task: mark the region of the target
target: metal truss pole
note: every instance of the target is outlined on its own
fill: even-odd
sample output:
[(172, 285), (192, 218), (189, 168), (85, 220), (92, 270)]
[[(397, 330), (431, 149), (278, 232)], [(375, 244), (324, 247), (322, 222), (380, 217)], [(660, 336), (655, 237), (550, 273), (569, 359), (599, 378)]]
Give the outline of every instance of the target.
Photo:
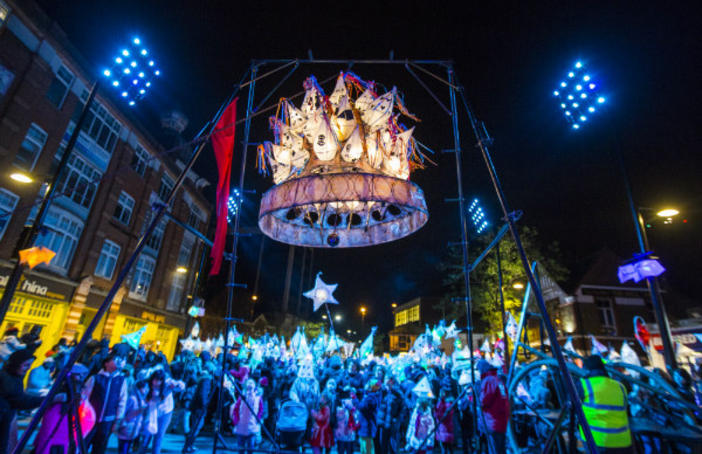
[(597, 448), (583, 411), (582, 404), (574, 384), (572, 377), (568, 371), (556, 333), (552, 323), (539, 285), (531, 268), (516, 225), (509, 213), (511, 212), (489, 151), (488, 147), (490, 139), (483, 124), (478, 122), (467, 102), (462, 86), (459, 90), (480, 150), (484, 160), (504, 216), (509, 225), (523, 268), (533, 289), (539, 309), (551, 343), (552, 351), (557, 363), (568, 393), (570, 402), (575, 411), (583, 430), (587, 447), (591, 454), (597, 454)]

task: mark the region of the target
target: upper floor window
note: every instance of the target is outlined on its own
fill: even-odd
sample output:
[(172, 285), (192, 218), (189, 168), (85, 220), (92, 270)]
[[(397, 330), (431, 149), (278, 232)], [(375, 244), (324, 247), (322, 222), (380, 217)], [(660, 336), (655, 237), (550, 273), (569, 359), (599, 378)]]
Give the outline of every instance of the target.
[(196, 206), (192, 205), (190, 208), (190, 212), (187, 220), (187, 224), (192, 227), (196, 229), (197, 229), (198, 223), (201, 219), (202, 217), (202, 213), (200, 209)]
[(146, 299), (153, 277), (155, 266), (155, 260), (144, 254), (140, 255), (136, 265), (130, 288), (130, 295), (133, 297), (144, 300)]
[(162, 219), (157, 225), (151, 235), (147, 238), (146, 243), (146, 247), (151, 248), (154, 252), (158, 252), (159, 249), (162, 242), (166, 227), (167, 222), (166, 219)]
[[(596, 299), (596, 304), (598, 311), (599, 320), (602, 327), (606, 330), (611, 332), (616, 330), (615, 320), (614, 315), (614, 311), (612, 305), (612, 301), (608, 299)], [(611, 333), (616, 335), (616, 332)]]
[(165, 173), (164, 173), (161, 179), (160, 185), (158, 191), (158, 195), (161, 200), (165, 202), (168, 196), (172, 190), (174, 186), (174, 182), (172, 178)]
[(6, 189), (0, 188), (0, 239), (2, 239), (19, 200), (19, 197)]
[(15, 157), (14, 164), (19, 167), (30, 171), (32, 170), (48, 138), (47, 133), (36, 124), (32, 123), (29, 128), (23, 141)]
[(143, 177), (145, 174), (146, 169), (151, 158), (150, 154), (141, 146), (138, 144), (136, 144), (135, 151), (132, 157), (132, 160), (130, 164), (131, 168)]
[(0, 27), (3, 26), (6, 21), (9, 14), (9, 8), (4, 2), (0, 0)]
[(120, 252), (120, 246), (109, 240), (105, 240), (100, 253), (94, 274), (111, 280)]
[(54, 106), (60, 109), (75, 78), (73, 74), (64, 66), (60, 65), (57, 70), (46, 94), (47, 97)]
[(167, 302), (166, 309), (172, 311), (177, 311), (180, 309), (185, 286), (185, 274), (175, 273), (171, 282), (171, 285), (169, 295)]
[(187, 267), (189, 265), (191, 256), (195, 248), (195, 237), (187, 231), (183, 237), (183, 239), (176, 264)]
[(49, 209), (44, 222), (42, 231), (39, 235), (35, 243), (36, 246), (45, 246), (57, 254), (51, 262), (50, 266), (62, 269), (67, 270), (70, 264), (81, 234), (83, 227), (83, 223), (78, 219), (58, 207), (52, 206)]
[(130, 225), (129, 224), (131, 217), (135, 204), (134, 199), (130, 196), (126, 192), (122, 191), (119, 196), (117, 205), (113, 214), (113, 217), (121, 222), (126, 225)]
[(90, 208), (98, 185), (102, 176), (102, 174), (81, 157), (75, 154), (71, 154), (68, 160), (67, 166), (63, 176), (57, 184), (57, 190), (62, 194), (70, 198), (76, 203), (86, 208)]
[[(87, 114), (83, 124), (82, 131), (95, 141), (96, 144), (109, 153), (113, 151), (121, 130), (121, 124), (99, 103), (93, 100), (90, 110)], [(79, 103), (74, 114), (73, 122), (76, 123), (82, 109), (83, 105)]]

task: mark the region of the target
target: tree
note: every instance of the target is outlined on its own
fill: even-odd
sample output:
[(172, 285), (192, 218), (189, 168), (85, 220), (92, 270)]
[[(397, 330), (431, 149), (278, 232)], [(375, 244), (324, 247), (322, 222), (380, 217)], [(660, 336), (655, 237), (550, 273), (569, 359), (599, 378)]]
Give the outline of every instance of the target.
[[(502, 333), (502, 316), (500, 305), (496, 248), (494, 248), (471, 273), (470, 278), (474, 328), (474, 332)], [(461, 298), (465, 296), (462, 250), (461, 246), (450, 246), (446, 258), (440, 265), (440, 270), (445, 273), (443, 283), (446, 290), (437, 309), (444, 311), (446, 320), (465, 318), (465, 306)], [(512, 286), (517, 282), (526, 286), (527, 279), (512, 236), (508, 232), (499, 242), (505, 304), (505, 309), (518, 318), (525, 289), (516, 289)], [(524, 226), (519, 228), (520, 236), (530, 263), (537, 261), (542, 270), (546, 271), (553, 280), (561, 282), (568, 277), (568, 271), (561, 263), (559, 246), (557, 242), (552, 242), (543, 247), (540, 242), (536, 228)], [(471, 241), (469, 245), (469, 262), (474, 261), (493, 239), (493, 235), (483, 235)]]

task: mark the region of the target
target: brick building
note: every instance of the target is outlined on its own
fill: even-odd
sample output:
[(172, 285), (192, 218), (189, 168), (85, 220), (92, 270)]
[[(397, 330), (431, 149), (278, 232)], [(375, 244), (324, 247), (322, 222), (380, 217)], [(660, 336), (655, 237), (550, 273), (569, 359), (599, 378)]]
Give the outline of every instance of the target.
[[(53, 200), (36, 244), (45, 246), (57, 253), (51, 264), (26, 272), (0, 331), (13, 324), (24, 333), (36, 325), (42, 326), (43, 349), (49, 349), (63, 336), (70, 340), (83, 333), (150, 220), (153, 204), (164, 200), (184, 166), (180, 161), (164, 154), (164, 149), (131, 116), (127, 107), (112, 99), (107, 90), (97, 94), (63, 176), (57, 184), (57, 197)], [(44, 177), (53, 173), (77, 120), (95, 74), (68, 42), (63, 32), (31, 1), (0, 0), (0, 182), (0, 287), (4, 287), (16, 257), (15, 244), (35, 217)], [(172, 357), (179, 333), (185, 326), (185, 313), (202, 252), (202, 245), (193, 234), (164, 219), (151, 237), (95, 334), (96, 338), (109, 338), (112, 343), (119, 341), (120, 336), (148, 326), (142, 342)], [(201, 192), (208, 182), (191, 171), (168, 211), (173, 217), (205, 233), (212, 208)], [(9, 177), (18, 171), (33, 176), (35, 182), (21, 184)]]

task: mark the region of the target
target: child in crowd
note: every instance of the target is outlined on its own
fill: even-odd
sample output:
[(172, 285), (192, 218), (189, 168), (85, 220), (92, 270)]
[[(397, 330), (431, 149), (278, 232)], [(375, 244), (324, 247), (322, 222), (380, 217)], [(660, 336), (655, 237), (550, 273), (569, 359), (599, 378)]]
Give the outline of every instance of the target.
[(419, 398), (413, 410), (411, 415), (406, 438), (408, 449), (415, 450), (417, 454), (424, 454), (432, 452), (434, 444), (434, 437), (429, 435), (434, 431), (435, 424), (429, 398)]
[(312, 410), (311, 415), (313, 419), (313, 425), (310, 442), (314, 454), (320, 454), (323, 450), (325, 454), (329, 454), (333, 443), (333, 434), (330, 422), (331, 411), (329, 405), (329, 395), (326, 393), (322, 393), (319, 400), (319, 406), (317, 410)]

